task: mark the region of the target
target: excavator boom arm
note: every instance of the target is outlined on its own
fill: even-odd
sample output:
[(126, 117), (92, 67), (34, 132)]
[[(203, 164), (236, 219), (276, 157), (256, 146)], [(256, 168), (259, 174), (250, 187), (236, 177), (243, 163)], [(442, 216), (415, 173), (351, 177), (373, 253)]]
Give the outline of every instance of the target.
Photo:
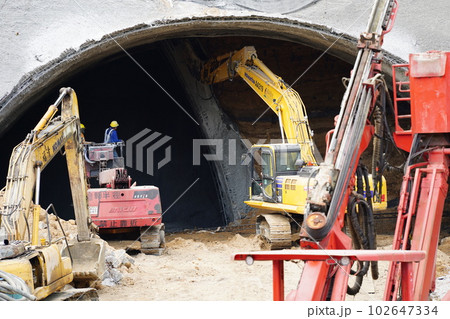
[(221, 82), (233, 78), (238, 74), (279, 117), (282, 139), (286, 136), (288, 143), (295, 143), (300, 145), (301, 149), (301, 157), (305, 162), (313, 164), (318, 164), (314, 152), (314, 144), (312, 140), (312, 132), (310, 128), (306, 112), (305, 106), (298, 93), (294, 90), (286, 85), (282, 79), (276, 75), (257, 57), (255, 47), (247, 46), (236, 52), (213, 59), (205, 63), (202, 72), (202, 81), (211, 84)]
[[(29, 215), (33, 209), (33, 194), (35, 198), (35, 205), (38, 205), (39, 192), (34, 192), (38, 185), (40, 173), (60, 150), (65, 146), (65, 151), (78, 230), (79, 240), (89, 240), (88, 218), (87, 193), (83, 159), (81, 155), (81, 140), (79, 128), (79, 116), (77, 99), (74, 91), (69, 88), (65, 88), (58, 99), (56, 105), (52, 105), (30, 134), (29, 133), (24, 141), (14, 148), (10, 160), (7, 178), (7, 182), (4, 192), (3, 199), (1, 225), (6, 231), (8, 238), (16, 240), (25, 240)], [(62, 117), (53, 118), (57, 110), (57, 106), (61, 101), (62, 107)]]
[[(51, 106), (35, 127), (19, 145), (15, 147), (11, 156), (6, 186), (0, 193), (0, 241), (4, 241), (4, 245), (0, 247), (0, 270), (16, 276), (26, 282), (31, 298), (42, 300), (74, 280), (84, 286), (103, 277), (105, 266), (105, 241), (91, 236), (91, 221), (89, 216), (86, 177), (77, 98), (75, 92), (70, 88), (62, 88), (55, 104)], [(64, 146), (77, 228), (77, 238), (66, 239), (61, 247), (49, 236), (48, 241), (39, 236), (39, 221), (42, 210), (39, 204), (40, 178), (41, 172)], [(63, 295), (70, 297), (79, 292), (73, 288), (71, 293)], [(55, 116), (61, 104), (61, 116)], [(3, 258), (6, 251), (7, 259)]]

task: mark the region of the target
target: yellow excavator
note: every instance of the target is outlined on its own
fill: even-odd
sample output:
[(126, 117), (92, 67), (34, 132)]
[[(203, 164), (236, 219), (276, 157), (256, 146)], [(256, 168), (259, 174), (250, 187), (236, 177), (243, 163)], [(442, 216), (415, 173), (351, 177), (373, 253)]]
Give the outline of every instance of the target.
[[(300, 229), (302, 222), (309, 189), (314, 178), (317, 173), (321, 157), (312, 139), (313, 134), (309, 124), (305, 106), (299, 94), (284, 82), (282, 78), (274, 74), (257, 56), (254, 46), (246, 46), (240, 50), (225, 54), (207, 61), (203, 66), (201, 72), (201, 82), (208, 84), (213, 84), (232, 79), (237, 76), (243, 79), (264, 101), (278, 116), (282, 143), (253, 145), (250, 151), (251, 159), (251, 179), (249, 193), (249, 199), (244, 203), (258, 210), (258, 215), (256, 219), (256, 233), (260, 235), (268, 248), (277, 249), (290, 247), (292, 241), (299, 239)], [(383, 209), (387, 208), (386, 184), (383, 176), (381, 190), (378, 198), (380, 202), (374, 202), (374, 209)], [(372, 190), (372, 179), (368, 178), (363, 184), (369, 184)], [(373, 197), (367, 192), (366, 198)]]
[[(10, 160), (6, 184), (0, 193), (0, 300), (40, 300), (48, 298), (68, 284), (74, 281), (81, 285), (85, 285), (102, 278), (105, 266), (105, 241), (94, 237), (93, 227), (88, 212), (87, 191), (77, 96), (72, 88), (62, 88), (56, 102), (51, 106), (32, 131), (26, 136), (25, 140), (14, 148)], [(70, 241), (65, 238), (51, 238), (50, 231), (46, 237), (39, 236), (39, 216), (44, 213), (39, 202), (41, 172), (63, 148), (66, 158), (77, 228), (77, 236)], [(83, 296), (96, 297), (95, 288), (68, 290), (61, 294), (64, 299), (79, 298)], [(61, 105), (61, 116), (55, 116), (60, 103)]]

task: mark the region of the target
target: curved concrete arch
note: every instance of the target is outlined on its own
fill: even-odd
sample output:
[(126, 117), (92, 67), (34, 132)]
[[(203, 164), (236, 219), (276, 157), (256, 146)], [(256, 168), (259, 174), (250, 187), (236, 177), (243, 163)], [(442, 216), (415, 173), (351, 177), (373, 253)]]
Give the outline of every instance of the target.
[(335, 56), (347, 62), (351, 63), (354, 57), (356, 40), (349, 35), (337, 33), (331, 29), (323, 26), (287, 19), (278, 19), (261, 16), (244, 16), (239, 18), (233, 17), (214, 17), (174, 20), (166, 21), (157, 25), (140, 25), (103, 36), (100, 41), (89, 41), (82, 44), (78, 50), (69, 49), (65, 51), (57, 58), (23, 76), (19, 83), (14, 87), (12, 91), (0, 100), (0, 135), (6, 131), (13, 122), (11, 117), (18, 117), (26, 111), (33, 101), (42, 97), (58, 84), (104, 59), (135, 47), (168, 39), (191, 37), (251, 36), (277, 39), (306, 45)]
[[(4, 2), (0, 7), (0, 55), (2, 59), (2, 71), (0, 77), (0, 134), (10, 126), (2, 119), (9, 116), (14, 108), (21, 104), (21, 109), (26, 109), (30, 101), (43, 94), (45, 86), (51, 79), (65, 76), (65, 72), (75, 71), (109, 53), (120, 50), (110, 41), (112, 36), (125, 47), (158, 40), (165, 37), (205, 35), (209, 37), (214, 30), (217, 35), (223, 34), (249, 32), (254, 35), (281, 37), (294, 42), (302, 41), (302, 33), (315, 32), (318, 37), (307, 43), (323, 50), (333, 37), (343, 34), (343, 38), (329, 51), (332, 55), (341, 50), (344, 58), (351, 59), (353, 47), (339, 48), (340, 43), (344, 45), (363, 30), (374, 0), (296, 0), (271, 1), (263, 0), (160, 0), (152, 1), (132, 0), (124, 2), (105, 0), (100, 2), (80, 0), (70, 2), (50, 1), (43, 3), (31, 3), (25, 0), (19, 0), (12, 2)], [(411, 0), (399, 0), (399, 12), (394, 30), (387, 38), (384, 48), (393, 55), (406, 60), (408, 52), (447, 49), (449, 36), (447, 31), (450, 25), (447, 15), (450, 9), (450, 1), (437, 0), (430, 3)], [(202, 26), (210, 29), (201, 30)]]
[[(238, 17), (230, 16), (212, 16), (205, 18), (188, 18), (173, 20), (169, 20), (152, 25), (144, 24), (121, 30), (105, 35), (98, 41), (88, 41), (80, 45), (79, 50), (69, 49), (65, 50), (58, 58), (52, 60), (23, 76), (13, 89), (0, 100), (0, 137), (13, 123), (13, 119), (19, 117), (26, 111), (33, 101), (47, 94), (50, 88), (70, 77), (94, 65), (103, 59), (122, 52), (134, 47), (168, 39), (190, 37), (251, 36), (277, 39), (306, 45), (335, 56), (347, 62), (352, 63), (356, 51), (355, 49), (356, 39), (348, 34), (335, 32), (332, 28), (321, 25), (304, 22), (293, 19), (251, 15)], [(388, 53), (388, 61), (403, 62), (400, 58)]]

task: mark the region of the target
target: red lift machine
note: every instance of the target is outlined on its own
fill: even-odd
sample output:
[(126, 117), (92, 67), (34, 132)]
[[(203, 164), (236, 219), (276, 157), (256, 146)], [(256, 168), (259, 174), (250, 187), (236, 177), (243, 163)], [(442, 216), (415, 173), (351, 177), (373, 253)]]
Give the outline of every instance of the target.
[(86, 169), (88, 179), (96, 178), (100, 187), (88, 189), (88, 195), (90, 215), (93, 221), (100, 228), (100, 233), (119, 233), (140, 231), (140, 237), (141, 249), (142, 253), (160, 255), (164, 251), (165, 239), (164, 225), (162, 221), (161, 201), (158, 188), (154, 186), (138, 186), (134, 185), (124, 166), (124, 158), (116, 155), (122, 155), (122, 143), (104, 143), (100, 144), (87, 144), (85, 153)]

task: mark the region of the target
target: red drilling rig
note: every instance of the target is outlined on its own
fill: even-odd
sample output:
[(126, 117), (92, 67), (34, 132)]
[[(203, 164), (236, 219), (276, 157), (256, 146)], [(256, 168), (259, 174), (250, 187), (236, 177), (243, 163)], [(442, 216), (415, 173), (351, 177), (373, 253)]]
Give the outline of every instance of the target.
[[(368, 271), (370, 264), (373, 279), (378, 278), (377, 261), (391, 261), (383, 300), (428, 300), (430, 292), (434, 289), (437, 247), (444, 203), (447, 194), (450, 157), (450, 52), (430, 52), (423, 54), (411, 54), (409, 64), (393, 67), (395, 120), (396, 124), (395, 142), (398, 147), (410, 152), (406, 165), (398, 210), (398, 217), (392, 250), (358, 249), (364, 247), (354, 243), (368, 241), (374, 235), (356, 228), (351, 239), (343, 230), (345, 220), (353, 209), (360, 215), (365, 215), (366, 205), (361, 197), (356, 194), (354, 176), (361, 153), (366, 149), (375, 132), (375, 125), (371, 125), (378, 104), (388, 90), (381, 74), (382, 44), (384, 35), (391, 30), (398, 6), (396, 0), (377, 0), (374, 5), (367, 29), (361, 36), (358, 45), (358, 55), (341, 106), (341, 111), (327, 150), (324, 162), (320, 164), (319, 172), (311, 182), (301, 234), (300, 250), (266, 251), (235, 254), (233, 258), (252, 264), (254, 260), (269, 260), (273, 262), (273, 286), (274, 300), (284, 300), (284, 260), (303, 260), (305, 264), (297, 289), (287, 295), (287, 300), (345, 300), (346, 295), (358, 292), (363, 277)], [(409, 79), (396, 82), (396, 71), (400, 68), (408, 69), (404, 73)], [(356, 287), (348, 287), (349, 277), (356, 276)], [(409, 113), (399, 109), (398, 103), (409, 104)], [(405, 130), (399, 125), (405, 121), (409, 121)], [(450, 292), (443, 299), (450, 300)], [(356, 272), (351, 268), (358, 265)], [(363, 219), (367, 216), (358, 216)]]

